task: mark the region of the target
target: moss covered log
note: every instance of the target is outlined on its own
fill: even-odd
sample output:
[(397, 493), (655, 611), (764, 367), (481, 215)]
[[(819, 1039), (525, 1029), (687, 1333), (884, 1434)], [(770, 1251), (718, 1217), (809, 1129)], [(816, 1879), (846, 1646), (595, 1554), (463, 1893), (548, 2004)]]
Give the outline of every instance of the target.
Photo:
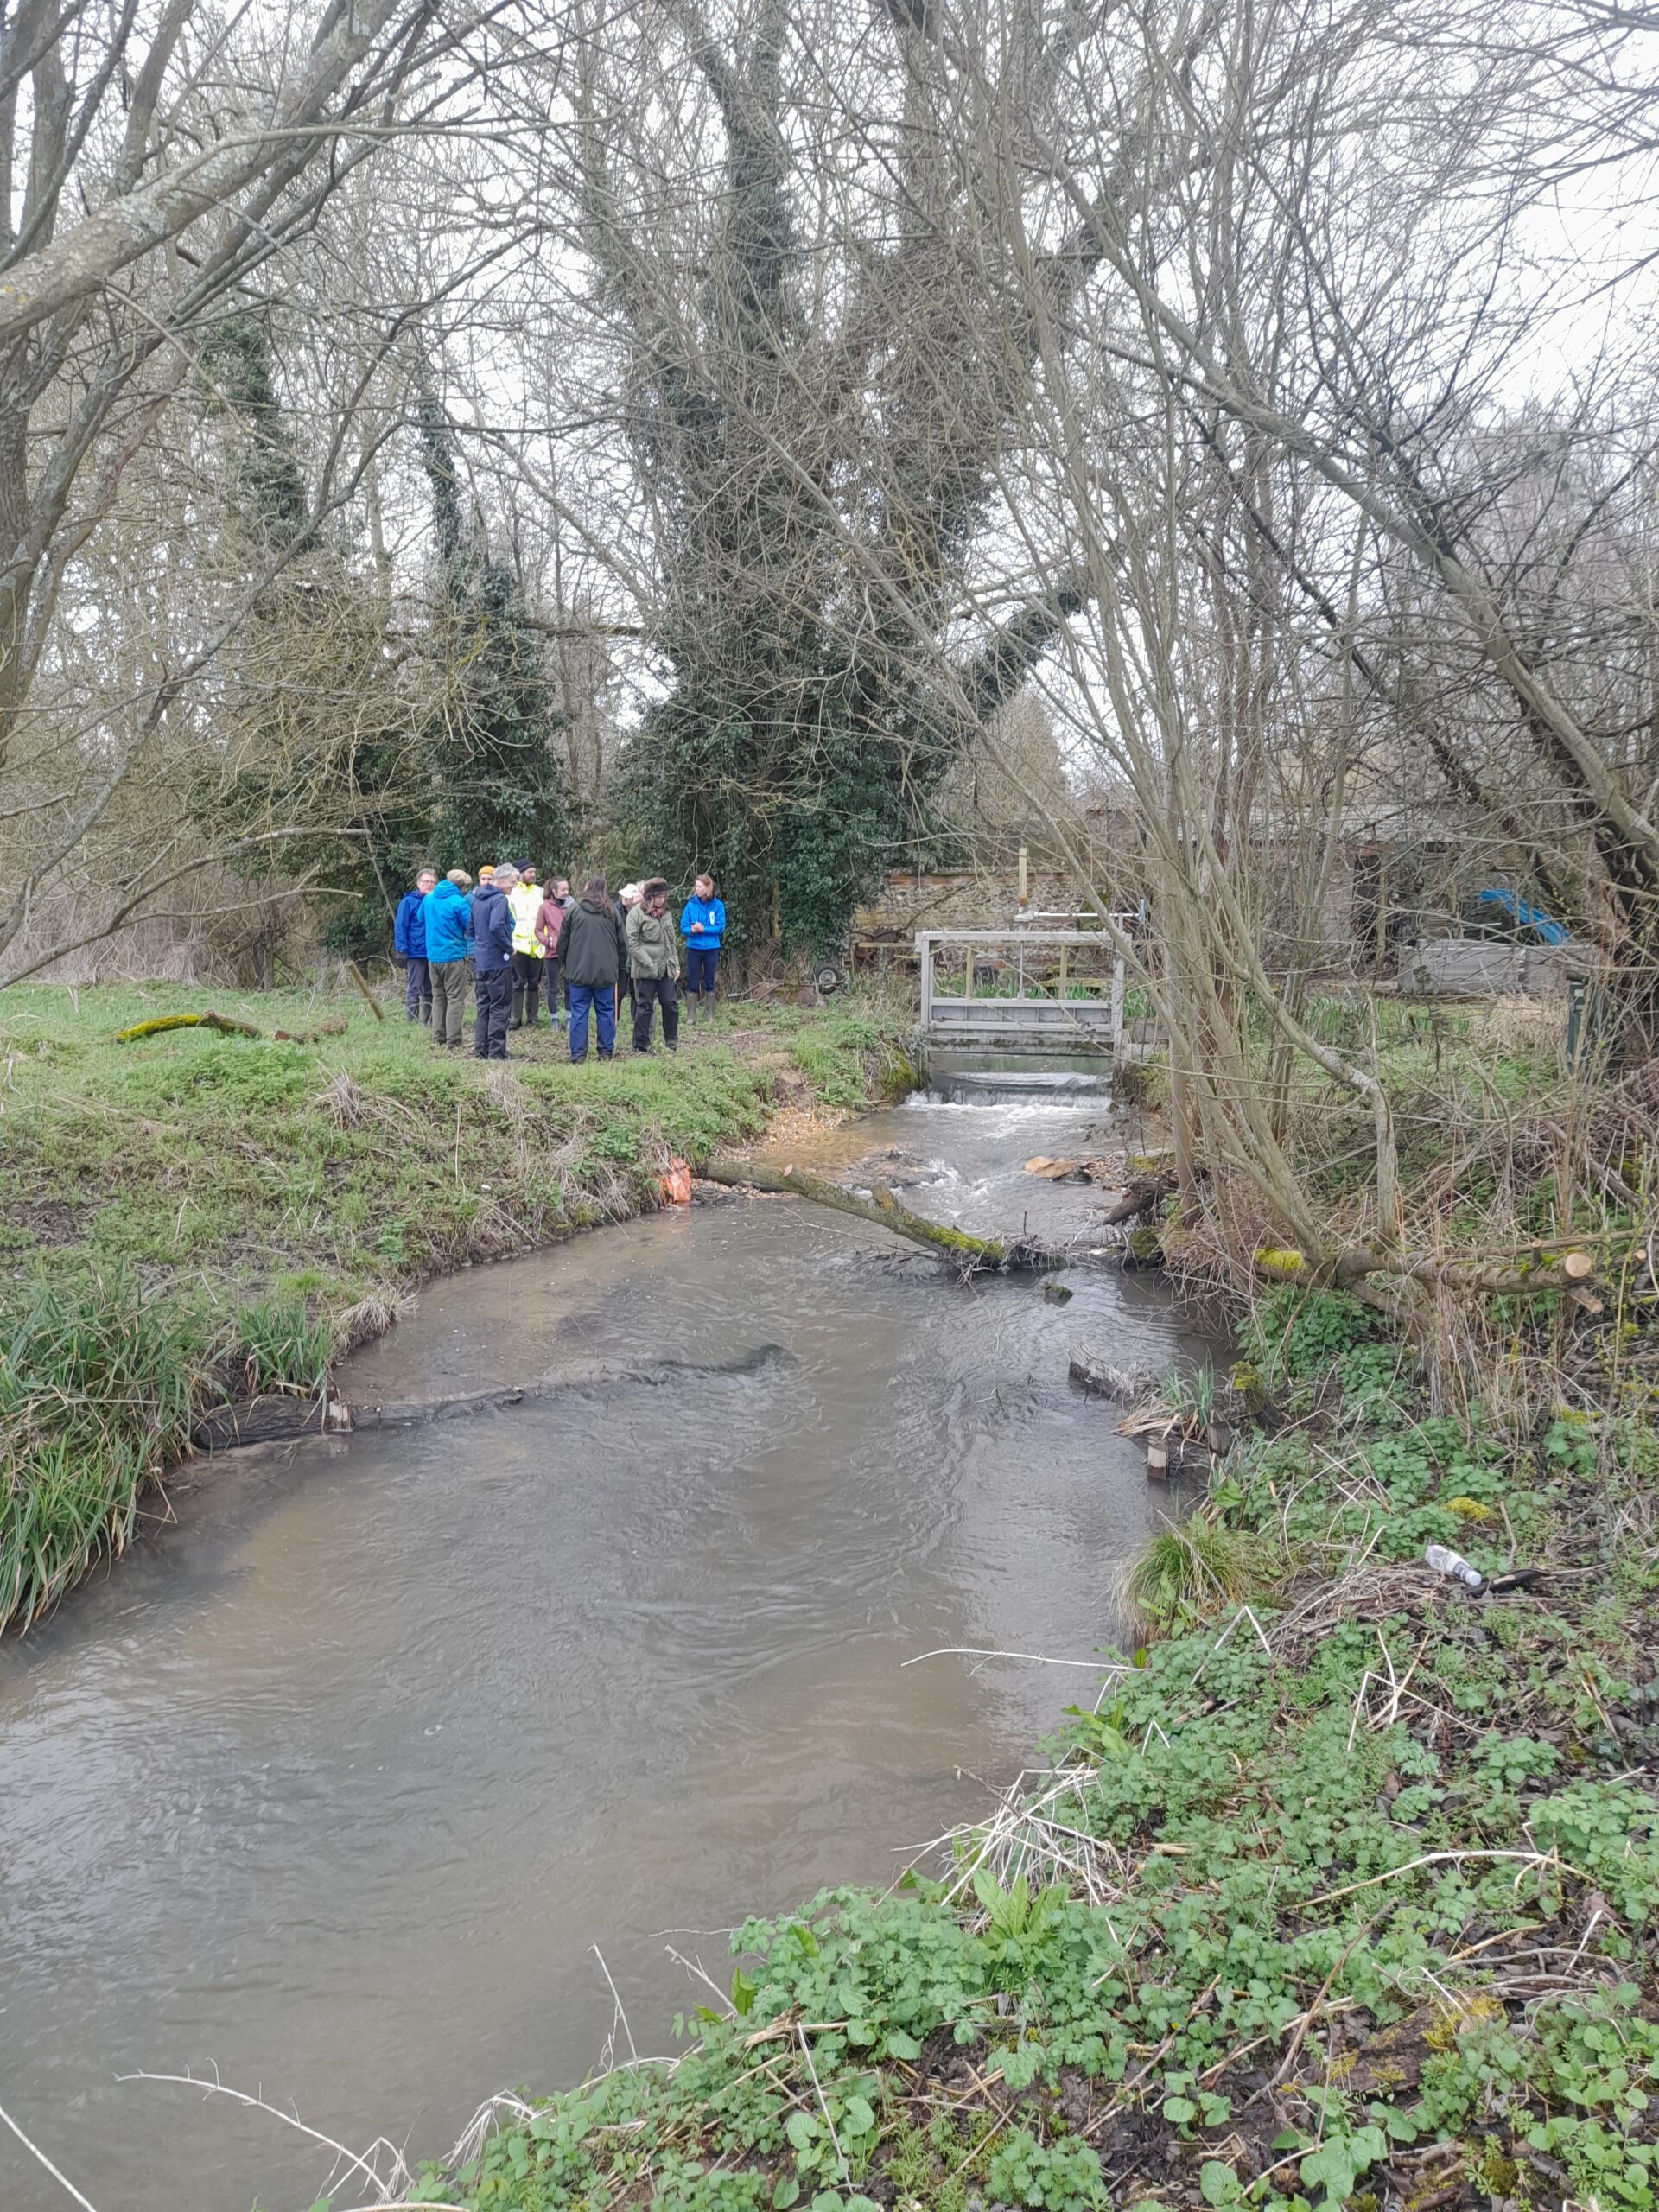
[(929, 1219), (905, 1206), (885, 1185), (876, 1185), (868, 1197), (791, 1165), (779, 1169), (755, 1160), (718, 1159), (709, 1160), (700, 1171), (705, 1179), (731, 1187), (793, 1195), (873, 1224), (921, 1245), (967, 1272), (1057, 1265), (1056, 1256), (1027, 1243), (982, 1238)]
[(262, 1033), (250, 1023), (223, 1016), (213, 1011), (197, 1013), (182, 1013), (143, 1020), (115, 1033), (115, 1042), (128, 1043), (181, 1029), (200, 1027), (221, 1033), (257, 1039)]

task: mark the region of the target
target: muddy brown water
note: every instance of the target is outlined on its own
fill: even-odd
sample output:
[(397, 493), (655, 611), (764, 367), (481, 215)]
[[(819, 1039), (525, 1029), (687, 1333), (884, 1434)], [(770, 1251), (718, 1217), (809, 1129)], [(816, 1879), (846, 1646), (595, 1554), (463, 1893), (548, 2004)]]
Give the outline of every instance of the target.
[[(1068, 1351), (1083, 1340), (1162, 1364), (1183, 1347), (1160, 1285), (1082, 1263), (1060, 1276), (1061, 1303), (1024, 1280), (961, 1285), (880, 1232), (791, 1200), (737, 1201), (645, 1221), (441, 1284), (341, 1378), (348, 1398), (445, 1395), (502, 1381), (568, 1381), (569, 1392), (494, 1414), (216, 1460), (173, 1528), (0, 1656), (0, 2101), (101, 2212), (284, 2212), (313, 2202), (330, 2163), (274, 2119), (185, 2088), (121, 2082), (131, 2072), (217, 2074), (360, 2148), (378, 2133), (438, 2152), (491, 2089), (579, 2078), (617, 2029), (601, 1953), (641, 2051), (667, 2050), (670, 2017), (704, 1995), (666, 1946), (728, 1978), (726, 1929), (749, 1910), (788, 1910), (823, 1883), (885, 1883), (931, 1837), (980, 1814), (1094, 1675), (1017, 1659), (918, 1656), (957, 1647), (1085, 1660), (1114, 1634), (1113, 1578), (1170, 1504), (1103, 1406), (1067, 1383)], [(921, 1103), (871, 1118), (821, 1147), (823, 1165), (874, 1152), (914, 1205), (971, 1226), (1014, 1226), (1086, 1241), (1088, 1192), (1036, 1183), (1019, 1163), (1111, 1134), (1101, 1107)], [(72, 2200), (0, 2129), (0, 2208), (56, 2212)]]

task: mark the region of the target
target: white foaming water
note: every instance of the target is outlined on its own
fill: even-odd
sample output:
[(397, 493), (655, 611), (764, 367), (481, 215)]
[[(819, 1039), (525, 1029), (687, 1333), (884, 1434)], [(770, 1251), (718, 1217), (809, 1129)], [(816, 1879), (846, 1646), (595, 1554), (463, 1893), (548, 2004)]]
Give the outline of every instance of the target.
[(1000, 1126), (1011, 1127), (1030, 1120), (1061, 1116), (1098, 1118), (1110, 1109), (1110, 1098), (1103, 1093), (1077, 1096), (1046, 1095), (987, 1096), (983, 1097), (955, 1098), (922, 1091), (905, 1100), (895, 1110), (901, 1113), (967, 1114), (996, 1117)]

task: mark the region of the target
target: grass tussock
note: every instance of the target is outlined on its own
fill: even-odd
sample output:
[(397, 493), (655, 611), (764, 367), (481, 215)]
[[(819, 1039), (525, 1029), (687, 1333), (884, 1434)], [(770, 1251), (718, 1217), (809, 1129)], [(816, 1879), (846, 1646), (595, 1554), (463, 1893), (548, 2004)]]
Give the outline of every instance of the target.
[(1564, 1050), (1568, 1014), (1564, 994), (1502, 994), (1477, 1011), (1470, 1027), (1480, 1049), (1503, 1057), (1546, 1062), (1558, 1060)]
[(132, 1538), (143, 1491), (186, 1443), (197, 1378), (189, 1338), (178, 1311), (163, 1297), (147, 1293), (130, 1266), (118, 1262), (32, 1276), (7, 1303), (0, 1324), (0, 1462), (7, 1471), (0, 1498), (0, 1618), (28, 1626), (100, 1557), (118, 1557)]
[(1181, 1522), (1155, 1535), (1129, 1567), (1122, 1586), (1125, 1605), (1144, 1632), (1166, 1633), (1234, 1605), (1260, 1600), (1273, 1589), (1281, 1565), (1269, 1544), (1254, 1534), (1222, 1525), (1202, 1506)]
[(339, 1348), (339, 1332), (332, 1319), (315, 1310), (305, 1298), (289, 1291), (249, 1302), (238, 1308), (234, 1323), (234, 1357), (242, 1384), (241, 1395), (251, 1396), (268, 1392), (309, 1393), (316, 1389)]

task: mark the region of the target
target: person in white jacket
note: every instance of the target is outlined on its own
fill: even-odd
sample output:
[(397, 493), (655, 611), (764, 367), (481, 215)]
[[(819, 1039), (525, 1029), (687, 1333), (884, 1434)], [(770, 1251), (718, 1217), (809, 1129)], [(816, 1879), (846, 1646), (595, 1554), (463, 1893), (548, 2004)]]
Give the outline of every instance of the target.
[(528, 861), (520, 865), (518, 880), (507, 895), (512, 922), (512, 997), (509, 1027), (537, 1027), (544, 951), (537, 935), (537, 924), (544, 895), (533, 867)]

